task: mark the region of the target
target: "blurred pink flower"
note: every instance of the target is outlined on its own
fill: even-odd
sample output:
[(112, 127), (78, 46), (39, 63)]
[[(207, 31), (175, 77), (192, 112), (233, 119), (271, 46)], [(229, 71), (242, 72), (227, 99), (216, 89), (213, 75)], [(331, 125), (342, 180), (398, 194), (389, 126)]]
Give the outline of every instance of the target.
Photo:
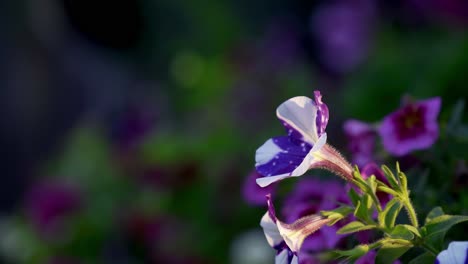
[(375, 129), (371, 126), (373, 125), (357, 120), (351, 119), (345, 122), (343, 126), (344, 132), (348, 139), (348, 148), (352, 155), (352, 159), (353, 163), (361, 167), (370, 162), (374, 161), (374, 150), (377, 133)]
[(47, 236), (53, 236), (58, 234), (63, 226), (63, 222), (65, 218), (75, 213), (80, 209), (82, 201), (81, 196), (77, 187), (73, 185), (59, 182), (45, 181), (32, 186), (26, 196), (26, 213), (33, 225), (40, 234)]
[[(338, 207), (340, 203), (350, 204), (349, 199), (345, 191), (344, 185), (335, 181), (321, 181), (317, 179), (308, 179), (301, 179), (297, 184), (291, 195), (286, 198), (282, 210), (286, 222), (290, 223), (306, 215), (314, 214), (318, 213), (322, 210), (330, 210)], [(305, 251), (319, 251), (336, 248), (345, 236), (336, 234), (336, 232), (340, 227), (340, 223), (330, 226), (324, 226), (312, 235), (305, 239), (302, 249)]]
[(390, 153), (396, 156), (403, 156), (415, 150), (419, 150), (429, 148), (437, 139), (439, 135), (439, 128), (437, 120), (441, 105), (441, 101), (440, 97), (435, 97), (429, 99), (408, 103), (399, 109), (391, 113), (384, 118), (378, 129), (379, 134), (382, 139), (384, 148)]
[(274, 194), (277, 184), (277, 182), (262, 188), (256, 183), (256, 179), (264, 176), (253, 170), (245, 180), (243, 185), (242, 192), (242, 197), (248, 204), (253, 205), (261, 205), (261, 206), (265, 205), (266, 199), (266, 194)]

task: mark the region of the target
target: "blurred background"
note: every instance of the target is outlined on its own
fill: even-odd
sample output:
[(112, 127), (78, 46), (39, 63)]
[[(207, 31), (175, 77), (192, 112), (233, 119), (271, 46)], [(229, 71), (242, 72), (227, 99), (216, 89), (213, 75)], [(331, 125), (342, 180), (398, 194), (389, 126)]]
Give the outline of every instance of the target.
[[(419, 99), (437, 96), (442, 98), (441, 123), (450, 119), (454, 108), (467, 98), (468, 54), (468, 2), (461, 0), (425, 0), (249, 1), (51, 0), (0, 1), (0, 138), (1, 146), (0, 225), (0, 263), (272, 263), (274, 252), (268, 246), (258, 225), (266, 207), (246, 194), (247, 179), (253, 170), (255, 150), (268, 138), (284, 133), (275, 116), (275, 109), (282, 101), (297, 95), (312, 96), (314, 89), (320, 89), (330, 110), (329, 142), (347, 156), (347, 140), (342, 129), (344, 120), (353, 118), (375, 123), (399, 106), (404, 95)], [(467, 142), (465, 138), (451, 143), (460, 147), (452, 152), (458, 156), (448, 162), (460, 176), (452, 197), (447, 202), (448, 212), (463, 213), (468, 206), (466, 152), (459, 144)], [(438, 201), (429, 187), (422, 192)]]

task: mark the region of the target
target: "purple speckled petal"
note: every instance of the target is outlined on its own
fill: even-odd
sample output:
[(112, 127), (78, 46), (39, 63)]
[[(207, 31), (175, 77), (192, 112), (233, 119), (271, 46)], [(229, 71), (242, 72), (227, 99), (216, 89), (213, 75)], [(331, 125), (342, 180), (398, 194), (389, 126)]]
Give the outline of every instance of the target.
[(313, 100), (304, 96), (299, 96), (290, 99), (281, 104), (277, 109), (277, 116), (285, 127), (287, 131), (288, 135), (302, 141), (305, 141), (312, 145), (319, 139), (316, 120), (317, 116), (318, 108)]
[(403, 156), (415, 150), (425, 149), (431, 146), (437, 140), (439, 133), (437, 118), (440, 108), (440, 98), (436, 97), (406, 105), (385, 117), (378, 130), (382, 140), (384, 148), (390, 153), (397, 156)]
[(300, 141), (291, 137), (284, 136), (280, 137), (276, 137), (268, 140), (256, 151), (256, 168), (258, 173), (266, 177), (257, 179), (257, 183), (262, 187), (266, 186), (281, 179), (291, 176), (297, 176), (301, 175), (307, 171), (309, 167), (311, 157), (307, 155), (311, 151), (312, 146), (305, 142)]
[(320, 92), (321, 91), (314, 91), (315, 103), (318, 109), (317, 114), (316, 120), (316, 124), (318, 132), (318, 136), (321, 136), (325, 131), (329, 118), (329, 112), (328, 108), (326, 104), (322, 102), (322, 96)]

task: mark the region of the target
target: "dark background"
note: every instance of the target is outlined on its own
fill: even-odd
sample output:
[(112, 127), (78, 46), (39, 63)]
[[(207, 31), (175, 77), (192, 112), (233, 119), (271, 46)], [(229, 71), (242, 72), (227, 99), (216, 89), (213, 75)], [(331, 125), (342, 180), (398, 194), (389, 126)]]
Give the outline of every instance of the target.
[[(235, 263), (233, 243), (247, 231), (256, 229), (264, 208), (252, 208), (242, 199), (240, 190), (245, 178), (253, 168), (255, 149), (269, 137), (283, 132), (275, 117), (275, 108), (286, 99), (298, 95), (312, 96), (314, 89), (320, 89), (330, 110), (329, 141), (346, 154), (346, 142), (342, 129), (343, 121), (352, 117), (374, 123), (399, 106), (402, 95), (409, 95), (415, 98), (442, 97), (442, 119), (447, 119), (454, 104), (468, 95), (466, 83), (468, 64), (468, 4), (461, 0), (345, 1), (160, 1), (22, 0), (0, 2), (0, 135), (1, 156), (0, 213), (5, 230), (22, 230), (9, 236), (30, 241), (28, 255), (10, 240), (4, 239), (5, 261), (32, 263), (49, 263), (54, 256), (70, 256), (79, 263), (118, 263), (109, 260), (121, 259), (125, 263)], [(80, 191), (79, 214), (71, 217), (73, 238), (68, 240), (44, 240), (28, 227), (28, 192), (43, 181), (74, 183)], [(132, 235), (149, 232), (145, 221), (155, 222), (166, 246), (149, 255)], [(135, 230), (122, 223), (139, 214), (143, 215)], [(168, 255), (178, 255), (177, 260), (167, 260)]]

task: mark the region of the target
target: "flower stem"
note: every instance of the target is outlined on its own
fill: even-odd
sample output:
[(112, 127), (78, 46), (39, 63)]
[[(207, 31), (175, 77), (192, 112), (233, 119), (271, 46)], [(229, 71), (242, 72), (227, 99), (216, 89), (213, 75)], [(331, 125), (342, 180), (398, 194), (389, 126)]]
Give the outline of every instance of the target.
[(424, 243), (422, 243), (419, 245), (430, 253), (435, 256), (437, 256), (439, 252), (431, 246), (426, 244), (427, 243), (422, 242)]
[(404, 205), (407, 211), (409, 218), (409, 219), (411, 223), (414, 227), (419, 228), (419, 226), (416, 213), (413, 206), (412, 205), (408, 198), (405, 202), (404, 200)]

